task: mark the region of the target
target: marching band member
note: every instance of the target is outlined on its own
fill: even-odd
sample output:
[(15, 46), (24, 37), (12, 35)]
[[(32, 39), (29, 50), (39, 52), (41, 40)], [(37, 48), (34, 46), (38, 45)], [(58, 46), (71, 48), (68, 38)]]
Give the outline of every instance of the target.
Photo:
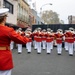
[(0, 75), (11, 75), (11, 72), (13, 68), (13, 64), (12, 53), (10, 49), (10, 42), (11, 40), (15, 42), (16, 43), (25, 44), (30, 40), (26, 37), (23, 37), (16, 33), (14, 29), (6, 26), (5, 25), (7, 18), (7, 12), (10, 10), (6, 8), (1, 8), (0, 11)]
[(36, 33), (37, 37), (36, 39), (37, 45), (37, 54), (41, 54), (41, 41), (42, 43), (41, 34), (41, 28), (38, 28)]
[(68, 35), (68, 40), (69, 38), (68, 45), (69, 55), (72, 56), (73, 56), (73, 49), (74, 37), (73, 39), (74, 32), (73, 34), (74, 29), (73, 28), (69, 28), (69, 32), (67, 33)]
[(25, 36), (25, 31), (21, 31), (21, 36)]
[(75, 32), (74, 28), (70, 28), (73, 36), (73, 49), (75, 52)]
[[(28, 36), (28, 34), (26, 34), (28, 32), (27, 29), (25, 31), (25, 36)], [(28, 43), (26, 43), (26, 50), (28, 50)]]
[(62, 43), (63, 31), (60, 29), (59, 28), (55, 34), (57, 45), (57, 51), (58, 55), (61, 55), (62, 51)]
[(51, 43), (52, 45), (51, 41), (52, 43), (51, 33), (51, 29), (49, 27), (47, 30), (46, 37), (47, 49), (47, 54), (50, 54), (51, 52)]
[(46, 30), (44, 28), (41, 33), (42, 37), (41, 36), (42, 42), (43, 50), (47, 49), (46, 48)]
[(51, 47), (51, 51), (53, 48), (53, 46), (55, 34), (52, 29), (51, 31), (51, 40), (52, 38)]
[(75, 28), (74, 31), (74, 37), (73, 35), (74, 39), (74, 52), (75, 50)]
[[(22, 52), (22, 44), (17, 44), (18, 50), (18, 54), (21, 54)], [(22, 33), (22, 28), (19, 28), (17, 32), (20, 36)]]
[(68, 47), (68, 41), (69, 41), (67, 32), (70, 30), (65, 30), (64, 36), (63, 40), (64, 38), (64, 47), (67, 52), (69, 48)]
[(33, 41), (34, 39), (33, 43), (35, 51), (37, 49), (37, 45), (36, 38), (37, 40), (37, 36), (36, 32), (37, 34), (37, 29), (35, 29), (32, 34), (33, 34), (33, 39), (34, 37)]
[[(25, 32), (25, 36), (28, 36), (29, 40), (26, 44), (26, 48), (28, 53), (31, 53), (31, 49), (32, 43), (32, 33), (30, 28), (28, 28)], [(30, 36), (29, 37), (29, 35), (30, 35)]]
[(10, 50), (13, 50), (14, 48), (14, 41), (11, 40), (10, 45)]

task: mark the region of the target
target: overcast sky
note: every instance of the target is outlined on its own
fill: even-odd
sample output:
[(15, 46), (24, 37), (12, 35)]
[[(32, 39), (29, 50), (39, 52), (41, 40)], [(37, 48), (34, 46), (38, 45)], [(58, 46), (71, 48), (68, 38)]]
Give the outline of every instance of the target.
[[(41, 6), (42, 8), (42, 12), (44, 10), (52, 10), (58, 13), (59, 15), (59, 17), (62, 21), (63, 19), (65, 23), (68, 23), (68, 15), (72, 15), (75, 16), (75, 0), (34, 0), (32, 1), (36, 1), (36, 9), (38, 12), (39, 14)], [(52, 3), (54, 5), (46, 5), (42, 7), (42, 4), (43, 5), (48, 3)]]

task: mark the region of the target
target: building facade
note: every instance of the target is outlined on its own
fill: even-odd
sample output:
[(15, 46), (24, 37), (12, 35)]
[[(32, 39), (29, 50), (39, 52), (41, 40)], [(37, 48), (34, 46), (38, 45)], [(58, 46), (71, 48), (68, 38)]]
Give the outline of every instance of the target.
[(0, 8), (4, 8), (4, 7), (9, 9), (9, 11), (7, 19), (7, 23), (16, 25), (17, 23), (17, 10), (16, 12), (17, 8), (17, 4), (16, 0), (0, 0)]
[(34, 19), (34, 24), (39, 24), (37, 25), (41, 24), (41, 19), (37, 14), (37, 13), (33, 8), (31, 12), (33, 13), (34, 17), (35, 21)]
[(17, 15), (18, 13), (17, 18), (17, 25), (23, 28), (26, 27), (30, 26), (29, 25), (29, 7), (28, 3), (24, 0), (18, 0), (18, 11)]
[[(28, 4), (28, 0), (0, 0), (0, 8), (4, 8), (4, 7), (9, 9), (7, 20), (6, 24), (7, 23), (10, 25), (14, 25), (18, 26), (22, 28), (25, 28), (31, 26), (35, 24), (40, 24), (41, 22), (40, 23), (41, 20), (39, 16), (37, 14), (36, 10), (31, 8), (32, 7)], [(35, 6), (35, 4), (35, 2), (33, 2), (32, 1), (32, 5), (34, 3)], [(34, 5), (34, 9), (35, 7)]]
[(32, 12), (32, 9), (30, 9), (29, 16), (29, 22), (30, 24), (28, 25), (33, 26), (31, 25), (35, 24), (35, 18)]
[(17, 18), (17, 25), (23, 28), (30, 26), (29, 25), (29, 7), (28, 3), (24, 0), (18, 0), (18, 11), (17, 15), (18, 13)]
[(68, 23), (71, 24), (75, 24), (75, 16), (70, 15), (69, 17), (68, 15)]
[(8, 17), (7, 18), (7, 22), (5, 23), (9, 23), (11, 25), (15, 25), (23, 28), (28, 27), (29, 23), (29, 7), (28, 3), (24, 0), (0, 0), (0, 8), (4, 8), (4, 7), (9, 9)]

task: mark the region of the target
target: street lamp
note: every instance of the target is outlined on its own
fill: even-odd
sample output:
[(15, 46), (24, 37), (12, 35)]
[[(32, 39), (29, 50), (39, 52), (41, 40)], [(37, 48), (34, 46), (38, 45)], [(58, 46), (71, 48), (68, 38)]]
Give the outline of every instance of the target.
[[(48, 5), (54, 5), (52, 3), (49, 3), (42, 5), (40, 9), (40, 18), (41, 16), (42, 7)], [(43, 20), (42, 19), (42, 21), (43, 21)]]
[(43, 5), (42, 5), (40, 9), (41, 12), (43, 6), (48, 5), (54, 5), (52, 3), (48, 3)]

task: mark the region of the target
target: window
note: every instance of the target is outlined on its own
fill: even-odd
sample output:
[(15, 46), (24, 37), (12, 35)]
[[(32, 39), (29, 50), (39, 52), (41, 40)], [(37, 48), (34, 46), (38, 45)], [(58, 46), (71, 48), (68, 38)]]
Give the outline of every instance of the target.
[(6, 0), (4, 0), (4, 4), (5, 8), (8, 8), (10, 13), (14, 14), (13, 13), (13, 5)]

